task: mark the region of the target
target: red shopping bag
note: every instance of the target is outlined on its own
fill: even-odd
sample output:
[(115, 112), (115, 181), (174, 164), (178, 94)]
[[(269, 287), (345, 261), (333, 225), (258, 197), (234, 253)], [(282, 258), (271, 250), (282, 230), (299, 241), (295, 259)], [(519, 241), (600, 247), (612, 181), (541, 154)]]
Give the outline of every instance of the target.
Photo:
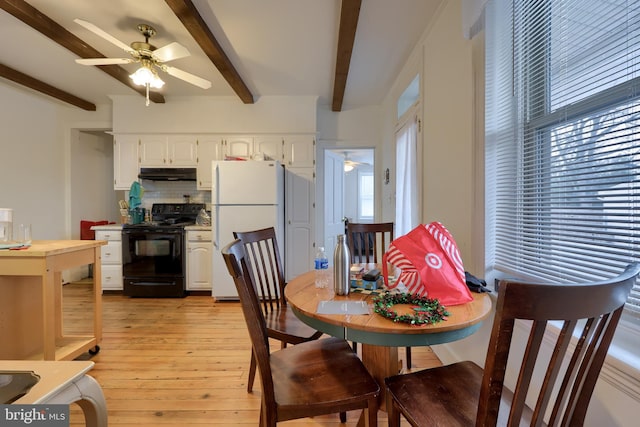
[[(442, 305), (456, 305), (470, 302), (473, 298), (466, 284), (464, 267), (456, 243), (449, 231), (440, 222), (433, 222), (427, 225), (421, 224), (405, 235), (399, 237), (392, 241), (387, 252), (383, 255), (383, 273), (386, 287), (393, 287), (401, 283), (412, 293), (439, 300)], [(394, 285), (389, 285), (388, 278), (388, 263), (400, 269), (401, 272)]]

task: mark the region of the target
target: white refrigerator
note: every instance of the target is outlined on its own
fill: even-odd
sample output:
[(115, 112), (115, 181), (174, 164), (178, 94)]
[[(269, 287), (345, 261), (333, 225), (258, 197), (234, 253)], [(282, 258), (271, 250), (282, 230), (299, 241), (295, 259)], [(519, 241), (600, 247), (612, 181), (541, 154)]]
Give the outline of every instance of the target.
[(269, 227), (275, 227), (281, 259), (284, 259), (284, 169), (278, 161), (212, 161), (212, 198), (211, 208), (213, 240), (212, 263), (212, 296), (219, 300), (238, 299), (238, 294), (222, 257), (221, 250), (229, 243), (233, 241), (233, 232), (251, 231)]

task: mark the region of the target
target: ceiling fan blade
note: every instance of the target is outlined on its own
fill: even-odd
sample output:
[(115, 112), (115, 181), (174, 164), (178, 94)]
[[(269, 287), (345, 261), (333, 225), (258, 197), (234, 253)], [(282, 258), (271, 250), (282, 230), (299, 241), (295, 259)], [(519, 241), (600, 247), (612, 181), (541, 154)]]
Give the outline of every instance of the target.
[(83, 20), (79, 19), (74, 19), (74, 23), (75, 22), (92, 32), (113, 44), (125, 51), (133, 55), (138, 53), (128, 45), (122, 42), (101, 29), (93, 24)]
[(134, 60), (129, 58), (85, 58), (83, 59), (76, 59), (75, 62), (79, 64), (86, 65), (96, 65), (94, 66), (103, 65), (107, 65), (126, 64), (134, 62)]
[(166, 62), (185, 57), (191, 55), (187, 48), (176, 42), (171, 43), (153, 51), (152, 56), (160, 62)]
[(185, 81), (189, 83), (202, 88), (207, 89), (211, 87), (211, 82), (199, 77), (174, 67), (163, 65), (161, 68), (170, 75)]

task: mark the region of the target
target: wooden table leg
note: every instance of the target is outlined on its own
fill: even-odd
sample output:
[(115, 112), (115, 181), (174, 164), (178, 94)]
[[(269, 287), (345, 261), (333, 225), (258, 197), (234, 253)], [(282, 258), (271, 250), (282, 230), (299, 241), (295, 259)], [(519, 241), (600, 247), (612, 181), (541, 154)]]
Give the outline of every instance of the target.
[(369, 372), (379, 384), (381, 391), (379, 400), (380, 409), (385, 410), (385, 401), (384, 378), (398, 374), (399, 370), (398, 357), (398, 352), (397, 347), (388, 347), (365, 344), (362, 344), (362, 360)]
[[(362, 360), (369, 372), (379, 384), (380, 388), (380, 395), (378, 399), (379, 409), (386, 412), (385, 399), (385, 393), (384, 378), (398, 374), (399, 370), (398, 357), (398, 351), (397, 347), (388, 347), (365, 344), (362, 344)], [(364, 412), (357, 423), (358, 427), (365, 427)]]
[[(57, 313), (55, 293), (58, 291), (55, 283), (55, 273), (49, 269), (46, 273), (41, 276), (42, 303), (43, 359), (52, 361), (56, 359), (56, 333), (58, 321), (57, 317), (59, 313)], [(61, 286), (61, 283), (56, 285)]]
[(55, 303), (55, 321), (56, 333), (55, 335), (57, 340), (62, 339), (64, 334), (63, 333), (64, 329), (63, 320), (63, 301), (62, 292), (63, 294), (62, 276), (61, 272), (54, 272), (53, 279), (51, 286), (53, 286), (54, 291)]
[(96, 339), (96, 346), (102, 341), (102, 295), (101, 272), (101, 248), (97, 246), (94, 250), (94, 259), (93, 270), (94, 274), (93, 283), (94, 320), (93, 329), (93, 333)]

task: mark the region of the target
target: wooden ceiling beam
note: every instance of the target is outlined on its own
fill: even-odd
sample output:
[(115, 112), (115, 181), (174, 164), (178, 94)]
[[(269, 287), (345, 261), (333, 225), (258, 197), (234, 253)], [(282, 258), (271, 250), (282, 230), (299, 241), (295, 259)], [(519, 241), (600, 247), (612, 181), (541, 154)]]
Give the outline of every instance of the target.
[[(0, 0), (0, 8), (7, 12), (60, 45), (82, 58), (91, 58), (106, 57), (104, 55), (92, 47), (57, 23), (23, 0)], [(99, 69), (142, 95), (146, 97), (146, 89), (142, 87), (135, 85), (129, 77), (129, 72), (125, 69), (117, 65), (109, 65), (105, 66), (98, 66)], [(164, 97), (160, 94), (155, 92), (150, 92), (149, 96), (152, 101), (156, 103), (165, 103)], [(17, 83), (24, 84), (18, 80)]]
[(18, 71), (3, 64), (0, 64), (0, 77), (5, 78), (21, 85), (37, 91), (58, 99), (64, 102), (88, 111), (96, 111), (96, 105), (69, 93), (61, 90), (46, 83)]
[(332, 111), (338, 112), (341, 111), (354, 43), (359, 15), (361, 7), (361, 0), (342, 0), (337, 52), (332, 107)]
[(182, 23), (232, 88), (245, 104), (254, 104), (254, 99), (253, 95), (250, 91), (226, 54), (208, 27), (191, 0), (164, 0), (167, 4)]

